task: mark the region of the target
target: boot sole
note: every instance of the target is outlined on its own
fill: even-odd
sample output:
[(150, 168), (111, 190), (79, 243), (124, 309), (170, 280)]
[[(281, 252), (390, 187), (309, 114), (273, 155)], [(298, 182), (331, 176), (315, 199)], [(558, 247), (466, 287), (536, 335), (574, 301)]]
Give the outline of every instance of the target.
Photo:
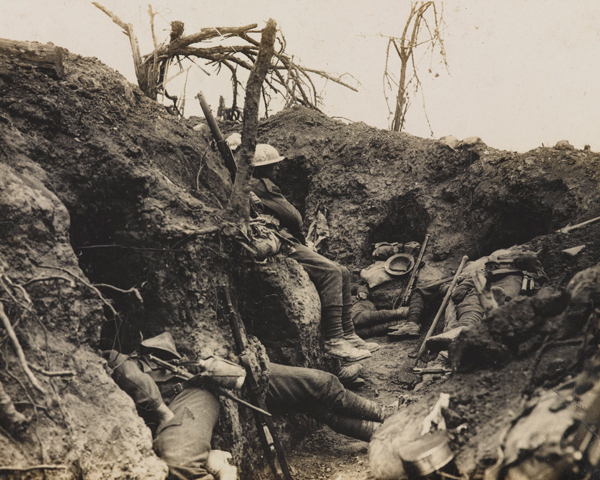
[(325, 352), (326, 354), (330, 356), (338, 359), (343, 360), (349, 363), (354, 363), (371, 357), (372, 356), (370, 351), (368, 355), (364, 355), (359, 357), (350, 358), (346, 356), (336, 354), (329, 352)]
[(400, 333), (390, 332), (386, 334), (388, 335), (387, 336), (392, 339), (413, 338), (418, 338), (420, 335), (420, 333)]

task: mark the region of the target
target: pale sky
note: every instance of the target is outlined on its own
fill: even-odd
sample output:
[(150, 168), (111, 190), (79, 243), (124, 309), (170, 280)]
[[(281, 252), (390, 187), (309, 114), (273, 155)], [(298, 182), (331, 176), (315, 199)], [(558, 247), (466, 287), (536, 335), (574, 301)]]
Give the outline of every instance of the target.
[[(522, 152), (542, 145), (553, 146), (558, 140), (567, 140), (578, 149), (589, 143), (593, 151), (600, 151), (600, 0), (457, 0), (444, 2), (445, 42), (450, 73), (441, 68), (438, 57), (423, 59), (419, 65), (428, 115), (435, 138), (450, 134), (462, 139), (477, 134), (491, 147)], [(149, 2), (158, 14), (155, 21), (159, 42), (168, 37), (169, 21), (182, 20), (189, 35), (205, 27), (239, 26), (257, 22), (261, 28), (269, 17), (275, 19), (287, 39), (287, 52), (308, 67), (339, 74), (347, 72), (360, 82), (358, 94), (330, 82), (323, 89), (324, 112), (381, 128), (388, 128), (388, 111), (383, 93), (383, 73), (387, 40), (383, 36), (400, 36), (410, 7), (408, 0), (155, 0), (97, 0), (127, 23), (132, 23), (144, 55), (153, 50), (147, 11)], [(108, 17), (86, 0), (0, 0), (0, 37), (17, 40), (52, 42), (77, 54), (96, 57), (134, 83), (135, 77), (128, 39)], [(215, 108), (219, 93), (232, 102), (229, 76), (207, 75), (192, 66), (187, 85), (186, 115), (202, 115), (194, 97), (201, 88)], [(422, 101), (419, 95), (413, 101), (405, 128), (406, 132), (426, 138), (431, 136), (423, 112)], [(174, 83), (168, 88), (171, 94), (182, 95), (184, 74)]]

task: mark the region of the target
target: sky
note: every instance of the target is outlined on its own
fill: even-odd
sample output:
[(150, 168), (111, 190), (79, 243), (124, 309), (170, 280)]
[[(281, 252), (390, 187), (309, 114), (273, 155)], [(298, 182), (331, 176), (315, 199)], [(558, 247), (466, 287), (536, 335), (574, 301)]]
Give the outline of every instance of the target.
[[(423, 57), (417, 52), (418, 65), (423, 91), (412, 101), (404, 131), (424, 138), (452, 135), (460, 139), (478, 135), (490, 147), (520, 152), (566, 140), (579, 149), (589, 144), (593, 151), (600, 152), (600, 0), (455, 0), (436, 3), (439, 9), (443, 6), (443, 34), (449, 69), (445, 69), (439, 56)], [(328, 115), (366, 123), (379, 128), (388, 128), (391, 119), (384, 94), (383, 77), (387, 36), (400, 37), (410, 8), (408, 0), (97, 0), (126, 23), (131, 23), (139, 40), (142, 54), (150, 53), (154, 49), (149, 25), (148, 4), (158, 13), (155, 22), (158, 41), (167, 39), (172, 20), (184, 21), (186, 35), (207, 27), (239, 26), (256, 23), (261, 27), (272, 17), (285, 35), (288, 53), (305, 66), (335, 74), (350, 73), (359, 87), (357, 93), (330, 82), (317, 83), (324, 103), (321, 108)], [(129, 42), (119, 27), (87, 0), (0, 0), (0, 38), (54, 43), (78, 54), (97, 58), (135, 83), (135, 77)], [(231, 84), (228, 76), (218, 76), (212, 67), (205, 68), (210, 76), (193, 66), (187, 75), (183, 74), (168, 87), (170, 93), (182, 96), (185, 83), (186, 97), (185, 116), (202, 114), (194, 96), (201, 89), (215, 109), (221, 93), (231, 103)], [(392, 102), (396, 92), (388, 92)], [(396, 75), (399, 68), (397, 63), (393, 65)]]

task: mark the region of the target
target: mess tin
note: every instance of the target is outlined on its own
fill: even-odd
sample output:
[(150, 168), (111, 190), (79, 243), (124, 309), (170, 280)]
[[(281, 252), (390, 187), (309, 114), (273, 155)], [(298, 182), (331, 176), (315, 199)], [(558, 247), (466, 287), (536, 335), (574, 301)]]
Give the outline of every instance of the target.
[(439, 431), (422, 436), (409, 444), (399, 449), (400, 456), (403, 462), (406, 471), (410, 478), (416, 478), (428, 475), (442, 468), (446, 465), (454, 458), (454, 454), (450, 448), (447, 434), (443, 431)]

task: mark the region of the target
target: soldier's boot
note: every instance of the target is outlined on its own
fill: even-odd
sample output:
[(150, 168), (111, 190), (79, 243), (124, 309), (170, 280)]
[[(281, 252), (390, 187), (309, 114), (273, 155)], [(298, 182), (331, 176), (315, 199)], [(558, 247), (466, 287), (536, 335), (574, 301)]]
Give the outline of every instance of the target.
[(438, 352), (444, 350), (448, 350), (452, 344), (460, 334), (466, 327), (460, 326), (431, 337), (426, 341), (426, 345), (429, 350), (433, 352)]
[(325, 353), (333, 357), (350, 362), (356, 362), (368, 358), (372, 356), (368, 350), (358, 349), (353, 346), (343, 338), (336, 339), (324, 340), (325, 349)]
[(332, 306), (322, 307), (322, 327), (324, 339), (325, 353), (333, 357), (351, 362), (359, 361), (371, 357), (371, 353), (367, 350), (361, 349), (357, 349), (344, 339), (344, 331), (342, 327), (342, 307)]
[(388, 338), (395, 340), (405, 338), (416, 337), (420, 336), (420, 327), (417, 323), (408, 321), (387, 332)]
[(399, 326), (399, 321), (392, 321), (365, 328), (361, 328), (356, 330), (357, 335), (364, 339), (375, 336), (385, 336), (389, 330), (392, 330)]
[(383, 422), (388, 415), (385, 408), (381, 405), (373, 401), (347, 390), (346, 391), (344, 397), (333, 407), (336, 412), (345, 416), (378, 422)]
[(354, 347), (363, 350), (367, 350), (371, 353), (377, 351), (380, 347), (378, 343), (372, 342), (367, 342), (361, 338), (355, 333), (348, 335), (344, 335), (344, 339)]
[(424, 300), (420, 292), (414, 291), (410, 298), (410, 305), (406, 314), (407, 321), (396, 328), (388, 332), (388, 338), (395, 340), (412, 337), (418, 337), (420, 334), (420, 321), (422, 313), (424, 309)]
[(351, 305), (344, 305), (342, 308), (342, 326), (344, 339), (349, 342), (352, 346), (361, 350), (366, 350), (370, 352), (374, 352), (380, 349), (378, 344), (374, 342), (366, 342), (356, 334), (353, 322), (351, 316)]
[(359, 363), (349, 363), (341, 362), (341, 363), (338, 375), (338, 379), (345, 385), (353, 382), (357, 378), (358, 378), (363, 369), (362, 365)]
[(372, 435), (381, 425), (381, 423), (377, 422), (347, 417), (336, 414), (330, 414), (324, 421), (327, 425), (335, 431), (344, 435), (367, 442), (370, 442)]

